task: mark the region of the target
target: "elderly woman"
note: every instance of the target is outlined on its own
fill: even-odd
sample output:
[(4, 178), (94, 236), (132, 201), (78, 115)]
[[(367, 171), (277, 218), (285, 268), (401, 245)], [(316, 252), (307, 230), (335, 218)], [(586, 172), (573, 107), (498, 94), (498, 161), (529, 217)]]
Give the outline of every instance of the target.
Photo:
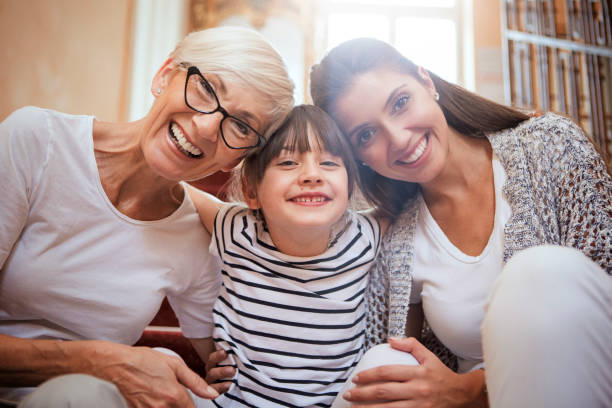
[(235, 167), (248, 150), (261, 144), (279, 125), (293, 105), (293, 87), (279, 54), (260, 36), (251, 30), (225, 27), (192, 33), (179, 43), (153, 79), (151, 90), (156, 100), (146, 117), (132, 123), (104, 123), (91, 116), (76, 116), (28, 106), (13, 113), (0, 126), (0, 213), (0, 381), (0, 399), (17, 401), (34, 387), (56, 376), (29, 396), (30, 403), (114, 406), (192, 406), (186, 388), (203, 397), (212, 398), (217, 393), (178, 359), (149, 349), (130, 347), (139, 337), (167, 295), (184, 331), (204, 360), (212, 348), (212, 307), (219, 285), (218, 264), (206, 251), (210, 240), (182, 183)]

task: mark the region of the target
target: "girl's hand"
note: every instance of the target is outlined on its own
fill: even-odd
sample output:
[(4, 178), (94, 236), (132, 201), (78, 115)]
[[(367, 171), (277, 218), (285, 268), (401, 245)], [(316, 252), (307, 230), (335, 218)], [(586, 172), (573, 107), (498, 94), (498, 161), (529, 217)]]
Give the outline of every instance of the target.
[(352, 379), (356, 386), (342, 396), (353, 404), (353, 408), (362, 407), (361, 403), (369, 403), (366, 407), (442, 407), (479, 406), (486, 407), (486, 396), (484, 392), (484, 376), (481, 370), (466, 374), (457, 374), (445, 366), (438, 358), (413, 337), (402, 339), (389, 338), (389, 342), (393, 348), (411, 353), (421, 366), (393, 365), (382, 366), (360, 372)]
[(231, 367), (218, 367), (217, 365), (223, 361), (228, 356), (224, 350), (218, 350), (210, 354), (208, 361), (206, 363), (206, 382), (220, 394), (225, 392), (228, 390), (232, 383), (231, 381), (223, 381), (223, 380), (232, 378), (235, 374), (235, 368)]

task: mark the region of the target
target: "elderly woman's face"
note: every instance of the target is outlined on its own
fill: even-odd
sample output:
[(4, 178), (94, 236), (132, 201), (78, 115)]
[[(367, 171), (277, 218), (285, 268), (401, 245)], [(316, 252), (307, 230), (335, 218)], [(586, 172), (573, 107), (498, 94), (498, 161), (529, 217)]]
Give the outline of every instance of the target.
[[(165, 73), (162, 68), (154, 80), (153, 87), (156, 100), (148, 116), (152, 121), (142, 142), (143, 153), (149, 165), (161, 176), (170, 180), (195, 180), (209, 175), (220, 170), (230, 170), (239, 162), (247, 150), (229, 148), (221, 137), (220, 125), (224, 115), (220, 112), (206, 114), (194, 111), (185, 103), (185, 84), (187, 73), (182, 70), (169, 70)], [(261, 133), (265, 130), (267, 118), (266, 111), (268, 107), (254, 88), (242, 83), (230, 82), (214, 75), (203, 74), (216, 94), (220, 104), (227, 112)]]

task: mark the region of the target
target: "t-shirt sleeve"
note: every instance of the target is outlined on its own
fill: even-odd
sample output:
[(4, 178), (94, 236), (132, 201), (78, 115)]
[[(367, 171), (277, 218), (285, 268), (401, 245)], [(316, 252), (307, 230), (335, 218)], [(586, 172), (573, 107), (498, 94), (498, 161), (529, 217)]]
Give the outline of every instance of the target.
[(362, 231), (366, 234), (367, 238), (375, 249), (375, 253), (378, 254), (380, 250), (380, 246), (382, 237), (380, 224), (377, 218), (373, 215), (372, 211), (361, 211), (355, 214), (355, 215), (362, 226)]
[(218, 296), (221, 284), (221, 261), (219, 255), (223, 250), (218, 247), (225, 216), (235, 205), (229, 204), (223, 206), (218, 212), (215, 219), (213, 232), (208, 247), (208, 252), (203, 250), (200, 257), (201, 264), (198, 268), (198, 276), (188, 287), (184, 292), (176, 296), (168, 296), (168, 300), (176, 312), (183, 334), (190, 338), (203, 338), (211, 336), (214, 328), (213, 315), (213, 307)]
[(220, 254), (224, 251), (220, 246), (222, 243), (222, 233), (224, 225), (224, 221), (227, 214), (232, 208), (235, 208), (235, 204), (228, 203), (220, 208), (215, 218), (213, 230), (210, 244), (209, 248), (209, 252), (213, 255), (220, 258)]
[(0, 124), (0, 192), (0, 214), (0, 268), (2, 268), (14, 245), (18, 239), (27, 221), (31, 200), (41, 175), (46, 167), (48, 160), (50, 138), (45, 111), (34, 107), (26, 107), (15, 111)]
[(182, 331), (185, 336), (189, 338), (204, 338), (212, 336), (213, 326), (213, 307), (219, 292), (221, 283), (220, 270), (218, 259), (210, 254), (203, 248), (201, 255), (201, 261), (197, 267), (197, 271), (195, 277), (185, 291), (175, 295), (168, 295), (168, 300), (176, 314)]

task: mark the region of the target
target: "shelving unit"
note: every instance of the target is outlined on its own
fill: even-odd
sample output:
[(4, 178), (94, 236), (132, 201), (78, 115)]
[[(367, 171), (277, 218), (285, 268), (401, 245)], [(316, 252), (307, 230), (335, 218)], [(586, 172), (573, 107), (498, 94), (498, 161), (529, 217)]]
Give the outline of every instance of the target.
[(612, 160), (612, 31), (611, 22), (612, 0), (502, 0), (502, 17), (504, 69), (506, 102), (518, 107), (540, 111), (554, 111), (572, 118), (587, 132), (599, 149), (610, 167)]

